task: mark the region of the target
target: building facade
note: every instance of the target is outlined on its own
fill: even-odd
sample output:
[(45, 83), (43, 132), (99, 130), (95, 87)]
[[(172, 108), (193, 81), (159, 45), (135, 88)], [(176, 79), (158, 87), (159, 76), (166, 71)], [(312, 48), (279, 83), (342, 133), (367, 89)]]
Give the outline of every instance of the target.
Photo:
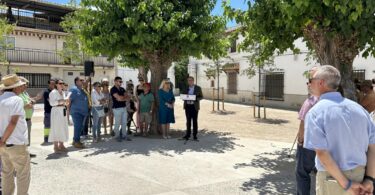
[(107, 78), (112, 81), (116, 73), (116, 62), (113, 60), (109, 60), (104, 56), (94, 57), (81, 55), (80, 59), (74, 62), (70, 58), (64, 57), (61, 53), (64, 47), (65, 43), (64, 39), (67, 34), (63, 30), (60, 24), (64, 16), (74, 10), (69, 7), (40, 1), (26, 0), (4, 0), (7, 10), (1, 10), (0, 15), (5, 16), (9, 22), (15, 24), (14, 31), (6, 37), (7, 47), (5, 48), (6, 52), (5, 56), (7, 63), (1, 65), (0, 73), (3, 75), (14, 73), (26, 77), (30, 82), (29, 90), (33, 95), (46, 87), (48, 81), (51, 77), (56, 78), (61, 78), (71, 86), (74, 85), (74, 78), (77, 76), (84, 76), (84, 61), (94, 61), (95, 73), (91, 81), (98, 81), (103, 78)]
[[(319, 65), (316, 61), (307, 58), (307, 48), (305, 43), (301, 40), (296, 40), (295, 45), (302, 50), (300, 54), (295, 55), (290, 51), (283, 54), (274, 56), (274, 61), (272, 66), (267, 66), (260, 70), (255, 68), (255, 75), (250, 78), (243, 72), (250, 67), (248, 57), (250, 53), (238, 51), (237, 46), (244, 39), (240, 36), (232, 45), (228, 52), (228, 58), (223, 58), (219, 61), (221, 72), (219, 78), (217, 75), (215, 78), (207, 76), (207, 70), (215, 65), (214, 62), (206, 58), (201, 59), (189, 58), (189, 74), (197, 78), (197, 83), (206, 91), (205, 98), (210, 99), (217, 99), (217, 89), (213, 95), (214, 89), (218, 87), (219, 80), (219, 88), (224, 89), (224, 101), (245, 104), (265, 104), (266, 107), (271, 107), (298, 110), (307, 96), (307, 84), (306, 72), (314, 66)], [(353, 79), (357, 78), (358, 80), (373, 79), (375, 76), (375, 59), (372, 57), (364, 58), (359, 56), (354, 60), (353, 73)], [(222, 97), (222, 90), (220, 90), (220, 100)]]

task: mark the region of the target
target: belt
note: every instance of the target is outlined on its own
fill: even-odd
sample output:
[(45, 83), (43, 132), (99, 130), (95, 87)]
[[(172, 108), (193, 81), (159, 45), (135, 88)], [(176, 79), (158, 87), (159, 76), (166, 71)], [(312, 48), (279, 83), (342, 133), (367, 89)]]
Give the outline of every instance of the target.
[(26, 121), (30, 121), (31, 119), (26, 118)]
[(65, 105), (59, 105), (57, 106), (51, 106), (54, 107), (65, 107)]
[[(13, 147), (15, 145), (13, 144), (5, 144), (5, 147)], [(1, 141), (1, 136), (0, 139)]]

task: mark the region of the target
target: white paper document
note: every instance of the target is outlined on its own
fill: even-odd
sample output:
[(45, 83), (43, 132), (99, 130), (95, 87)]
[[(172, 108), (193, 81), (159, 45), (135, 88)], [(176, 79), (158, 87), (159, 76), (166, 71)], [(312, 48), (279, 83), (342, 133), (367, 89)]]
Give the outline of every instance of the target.
[(73, 92), (68, 92), (68, 94), (66, 95), (64, 95), (64, 100), (68, 100), (70, 97), (72, 93)]
[(182, 100), (186, 100), (195, 101), (196, 99), (196, 95), (181, 94), (180, 95), (180, 96)]

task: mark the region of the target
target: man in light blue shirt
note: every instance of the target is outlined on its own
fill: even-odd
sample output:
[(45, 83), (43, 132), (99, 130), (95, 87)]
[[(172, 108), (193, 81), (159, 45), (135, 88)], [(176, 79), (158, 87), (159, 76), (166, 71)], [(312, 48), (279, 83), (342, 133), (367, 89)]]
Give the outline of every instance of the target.
[(318, 102), (307, 114), (305, 120), (305, 138), (304, 147), (316, 151), (316, 166), (318, 170), (316, 186), (317, 195), (340, 194), (357, 194), (359, 193), (372, 194), (373, 188), (373, 179), (375, 175), (375, 126), (366, 110), (362, 108), (359, 104), (343, 97), (336, 91), (339, 86), (341, 78), (339, 71), (332, 66), (326, 65), (318, 68), (317, 72), (313, 76), (310, 86), (313, 95), (320, 97)]

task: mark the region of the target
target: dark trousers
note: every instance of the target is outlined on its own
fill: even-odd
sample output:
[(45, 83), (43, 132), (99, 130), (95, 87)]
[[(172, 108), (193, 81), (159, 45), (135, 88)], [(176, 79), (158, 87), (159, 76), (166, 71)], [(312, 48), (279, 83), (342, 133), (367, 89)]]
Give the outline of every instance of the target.
[(297, 195), (309, 195), (310, 193), (311, 183), (311, 179), (310, 174), (314, 168), (315, 166), (315, 151), (310, 150), (305, 148), (303, 148), (303, 146), (298, 145), (297, 149), (296, 160), (296, 168), (295, 175), (296, 173), (297, 191)]
[[(87, 136), (89, 131), (89, 124), (91, 124), (91, 117), (90, 112), (91, 114), (91, 109), (89, 109), (89, 113), (85, 119), (83, 126), (83, 131), (81, 132), (81, 136)], [(91, 125), (90, 126), (91, 128)]]
[(75, 114), (71, 114), (73, 120), (74, 126), (74, 134), (73, 141), (76, 142), (80, 142), (80, 137), (83, 130), (84, 124), (87, 117), (87, 116), (80, 113), (73, 113)]
[(186, 122), (187, 129), (185, 137), (188, 138), (190, 138), (191, 132), (191, 121), (193, 121), (193, 137), (196, 138), (197, 138), (198, 128), (198, 120), (197, 122), (198, 115), (198, 111), (196, 110), (194, 105), (186, 105), (185, 112), (187, 123)]

